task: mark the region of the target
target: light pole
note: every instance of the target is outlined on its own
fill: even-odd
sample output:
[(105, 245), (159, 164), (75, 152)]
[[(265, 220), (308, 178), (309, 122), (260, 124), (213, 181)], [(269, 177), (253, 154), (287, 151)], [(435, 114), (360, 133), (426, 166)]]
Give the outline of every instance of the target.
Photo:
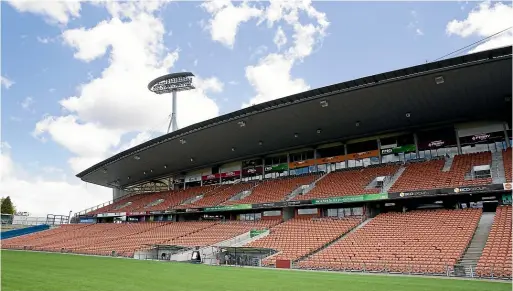
[(172, 111), (167, 131), (168, 133), (174, 131), (178, 130), (177, 117), (177, 104), (176, 106), (177, 98), (177, 92), (190, 90), (195, 88), (192, 83), (194, 75), (189, 72), (183, 72), (179, 73), (174, 73), (162, 76), (155, 79), (151, 81), (148, 85), (148, 89), (152, 92), (159, 94), (163, 94), (172, 93)]

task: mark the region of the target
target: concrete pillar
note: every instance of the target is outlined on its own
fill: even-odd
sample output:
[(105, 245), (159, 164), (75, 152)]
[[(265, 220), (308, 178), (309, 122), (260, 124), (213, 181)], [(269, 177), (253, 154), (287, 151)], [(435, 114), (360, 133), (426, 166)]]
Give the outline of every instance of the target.
[(284, 208), (282, 212), (283, 220), (286, 221), (290, 219), (294, 218), (295, 213), (295, 209), (291, 207), (286, 207), (288, 208)]
[(344, 160), (345, 166), (346, 169), (348, 166), (347, 156), (348, 152), (347, 148), (347, 144), (344, 144), (344, 154), (346, 157), (345, 162)]
[(457, 145), (458, 154), (462, 154), (462, 152), (459, 136), (458, 131), (455, 127), (455, 133)]
[(380, 165), (382, 162), (381, 147), (381, 142), (380, 138), (377, 138), (378, 155), (378, 159)]
[(316, 174), (319, 170), (318, 171), (317, 156), (317, 150), (315, 147), (314, 151), (314, 155), (315, 169)]
[(290, 156), (288, 152), (287, 154), (287, 176), (290, 176), (290, 166), (289, 168), (290, 160)]
[(418, 140), (418, 137), (416, 133), (413, 133), (415, 147), (416, 147), (415, 153), (416, 151), (416, 158), (419, 158)]
[(265, 158), (262, 158), (262, 179), (261, 179), (262, 181), (265, 177)]
[(505, 139), (506, 145), (506, 147), (511, 147), (510, 141), (510, 137), (508, 136), (507, 127), (507, 123), (505, 122), (503, 122), (503, 127)]

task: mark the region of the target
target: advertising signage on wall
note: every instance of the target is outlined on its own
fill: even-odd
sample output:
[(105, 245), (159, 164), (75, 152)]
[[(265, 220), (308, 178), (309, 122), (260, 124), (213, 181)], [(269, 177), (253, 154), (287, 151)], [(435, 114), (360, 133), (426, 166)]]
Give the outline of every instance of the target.
[(506, 193), (508, 194), (503, 194), (502, 197), (502, 204), (507, 205), (512, 205), (512, 193)]
[(504, 133), (502, 132), (493, 132), (491, 133), (484, 133), (461, 137), (460, 140), (461, 145), (467, 145), (485, 143), (492, 143), (504, 139)]
[(265, 166), (265, 173), (283, 172), (288, 170), (288, 165), (287, 163), (283, 163), (283, 164), (274, 165), (270, 166)]
[(348, 160), (355, 159), (362, 159), (374, 157), (378, 156), (379, 154), (378, 150), (370, 150), (372, 151), (367, 151), (363, 152), (353, 153), (346, 155), (346, 157)]
[(347, 154), (348, 155), (340, 155), (336, 156), (319, 158), (314, 160), (310, 160), (298, 162), (291, 163), (291, 169), (296, 168), (310, 166), (317, 164), (318, 165), (338, 163), (343, 162), (347, 160), (356, 160), (368, 158), (379, 157), (379, 150), (371, 150), (367, 151)]
[(219, 206), (214, 207), (210, 207), (204, 208), (204, 211), (207, 212), (220, 211), (239, 210), (251, 209), (253, 205), (249, 204), (236, 204), (238, 205)]
[(223, 173), (211, 174), (202, 176), (201, 178), (203, 181), (214, 180), (218, 179), (223, 178), (240, 177), (241, 171), (239, 170), (235, 171), (231, 171)]
[(416, 151), (416, 147), (414, 144), (411, 144), (407, 145), (399, 146), (391, 148), (381, 149), (381, 154), (384, 155), (392, 154), (405, 153), (412, 152)]
[(292, 169), (307, 167), (311, 166), (316, 164), (316, 160), (312, 160), (298, 161), (289, 163), (289, 168)]
[(218, 173), (216, 174), (211, 174), (202, 176), (201, 179), (204, 181), (218, 179), (220, 179), (220, 175), (222, 174)]
[(316, 199), (312, 200), (312, 204), (316, 205), (321, 204), (327, 204), (346, 203), (350, 202), (369, 201), (375, 200), (388, 199), (388, 194), (386, 193), (381, 193), (377, 194), (369, 194), (350, 196), (346, 196), (330, 198)]
[(344, 162), (346, 159), (345, 155), (340, 155), (338, 156), (328, 157), (317, 159), (319, 165), (320, 164), (330, 164), (335, 163)]
[(263, 161), (262, 159), (252, 159), (254, 160), (243, 161), (242, 164), (242, 168), (252, 168), (256, 166), (261, 166)]
[(483, 193), (503, 190), (503, 184), (490, 184), (492, 185), (471, 186), (467, 186), (451, 188), (447, 188), (426, 190), (411, 191), (405, 192), (400, 192), (388, 193), (388, 199), (407, 198), (422, 197), (442, 195), (466, 194), (473, 193)]
[(221, 173), (221, 178), (227, 178), (236, 177), (240, 177), (241, 173), (240, 169), (235, 171), (231, 171), (223, 173)]
[(389, 199), (404, 198), (419, 197), (436, 195), (441, 193), (440, 189), (435, 189), (431, 190), (422, 190), (416, 191), (400, 192), (388, 193)]
[(252, 207), (254, 209), (271, 208), (286, 207), (295, 206), (306, 205), (310, 205), (312, 201), (308, 200), (300, 200), (296, 201), (289, 201), (271, 202), (265, 203), (253, 204)]
[(244, 168), (242, 171), (242, 176), (244, 177), (260, 175), (263, 173), (263, 167), (261, 166), (254, 166), (256, 167)]
[(418, 132), (417, 137), (418, 135), (418, 144), (419, 150), (431, 150), (440, 148), (445, 147), (452, 147), (457, 145), (456, 136), (454, 127), (447, 127), (441, 128), (435, 130), (425, 131)]

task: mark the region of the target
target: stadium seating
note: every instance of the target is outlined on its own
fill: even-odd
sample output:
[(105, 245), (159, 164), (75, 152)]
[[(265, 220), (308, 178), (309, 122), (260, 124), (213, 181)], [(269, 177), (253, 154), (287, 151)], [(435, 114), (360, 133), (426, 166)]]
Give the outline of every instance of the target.
[(26, 248), (31, 249), (36, 245), (47, 243), (55, 240), (55, 237), (57, 237), (70, 234), (79, 229), (89, 226), (85, 224), (65, 224), (55, 228), (53, 228), (48, 230), (9, 239), (2, 240), (2, 248), (15, 249), (22, 249)]
[(170, 191), (151, 193), (147, 193), (135, 195), (121, 199), (109, 205), (97, 209), (87, 213), (91, 215), (100, 213), (115, 212), (153, 211), (166, 210), (175, 207), (180, 208), (180, 204), (185, 201), (198, 195), (209, 193), (220, 186), (204, 186), (200, 186)]
[(269, 235), (246, 245), (248, 247), (267, 248), (277, 250), (276, 254), (263, 260), (261, 265), (274, 265), (276, 259), (291, 260), (296, 260), (324, 246), (356, 226), (361, 222), (361, 218), (356, 218), (334, 219), (328, 218), (306, 219), (294, 218), (273, 228)]
[(314, 269), (352, 270), (381, 271), (411, 273), (444, 274), (448, 268), (453, 266), (463, 254), (472, 237), (480, 218), (482, 211), (478, 209), (465, 209), (463, 210), (437, 210), (415, 211), (404, 213), (387, 213), (378, 215), (361, 228), (349, 234), (339, 241), (299, 263), (299, 267)]
[(512, 149), (510, 146), (507, 150), (502, 153), (503, 155), (503, 162), (505, 170), (505, 174), (506, 182), (511, 183), (512, 181)]
[(373, 166), (349, 170), (345, 170), (332, 172), (317, 182), (315, 187), (305, 195), (296, 197), (299, 199), (306, 199), (321, 198), (345, 196), (352, 195), (369, 194), (380, 193), (382, 189), (378, 188), (365, 189), (375, 178), (382, 176), (392, 176), (397, 172), (400, 166), (398, 165), (384, 165), (382, 166)]
[(466, 179), (465, 175), (471, 172), (473, 166), (491, 164), (492, 157), (490, 152), (477, 153), (458, 155), (455, 156), (450, 170), (446, 172), (441, 171), (445, 164), (445, 160), (433, 160), (422, 162), (408, 164), (405, 170), (388, 192), (400, 192), (443, 188), (449, 188), (466, 186), (492, 184), (492, 178), (486, 178)]
[(125, 211), (123, 210), (118, 211), (118, 210), (134, 203), (138, 200), (142, 198), (146, 195), (149, 195), (147, 194), (140, 194), (138, 195), (134, 195), (127, 197), (122, 198), (116, 201), (109, 205), (104, 206), (89, 212), (86, 214), (92, 215), (100, 213), (117, 212)]
[(188, 204), (184, 205), (180, 205), (180, 207), (185, 208), (197, 208), (210, 207), (218, 205), (226, 201), (232, 197), (239, 193), (250, 189), (255, 186), (255, 183), (240, 183), (232, 185), (224, 185), (223, 187), (217, 188), (213, 191), (206, 195), (201, 199), (193, 203)]
[(61, 251), (84, 254), (107, 255), (111, 255), (113, 251), (122, 256), (132, 257), (136, 250), (147, 248), (147, 245), (161, 243), (167, 241), (213, 226), (216, 222), (207, 222), (191, 222), (169, 223), (161, 222), (113, 224), (71, 224), (25, 236), (2, 241), (2, 247), (12, 249), (25, 249), (60, 252)]
[(208, 246), (227, 240), (252, 230), (259, 230), (268, 229), (281, 222), (280, 220), (262, 220), (260, 221), (233, 221), (221, 222), (203, 230), (165, 242), (165, 244), (172, 245), (186, 246), (190, 247), (199, 246)]
[(284, 200), (288, 194), (303, 185), (308, 185), (314, 182), (319, 176), (318, 174), (310, 174), (308, 175), (292, 176), (276, 179), (271, 179), (265, 180), (252, 189), (252, 193), (248, 196), (240, 200), (230, 201), (226, 201), (221, 205), (228, 205), (239, 204), (254, 203), (275, 202)]
[(487, 277), (512, 278), (512, 213), (512, 206), (499, 206), (497, 209), (493, 224), (484, 249), (477, 266), (476, 273), (478, 276)]

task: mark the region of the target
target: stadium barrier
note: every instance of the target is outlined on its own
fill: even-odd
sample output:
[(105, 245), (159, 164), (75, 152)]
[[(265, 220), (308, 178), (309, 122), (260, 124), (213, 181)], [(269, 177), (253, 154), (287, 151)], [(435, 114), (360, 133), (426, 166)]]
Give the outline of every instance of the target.
[(49, 229), (50, 227), (49, 225), (43, 224), (44, 225), (39, 225), (35, 226), (11, 230), (7, 231), (1, 233), (1, 240), (6, 239), (13, 238), (18, 236), (25, 235), (45, 230)]
[(329, 268), (318, 268), (302, 266), (300, 262), (294, 262), (291, 267), (293, 269), (313, 270), (322, 271), (330, 271), (359, 273), (375, 273), (392, 274), (415, 275), (434, 276), (457, 277), (471, 278), (492, 279), (511, 280), (512, 278), (511, 273), (504, 272), (503, 268), (491, 268), (486, 274), (488, 275), (478, 274), (481, 272), (476, 272), (477, 265), (467, 265), (463, 266), (459, 265), (430, 265), (408, 264), (403, 265), (402, 271), (392, 271), (391, 265), (385, 263), (381, 264), (371, 263), (356, 263), (350, 262), (340, 265), (353, 265), (352, 268), (340, 268), (335, 267)]

